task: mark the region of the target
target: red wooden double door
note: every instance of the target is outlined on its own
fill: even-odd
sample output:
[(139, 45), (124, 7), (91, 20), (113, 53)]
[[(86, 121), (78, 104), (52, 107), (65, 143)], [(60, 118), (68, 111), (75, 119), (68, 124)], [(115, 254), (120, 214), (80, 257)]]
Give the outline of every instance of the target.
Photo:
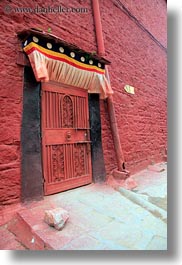
[(59, 192), (84, 185), (92, 182), (91, 162), (90, 141), (89, 116), (88, 107), (88, 92), (82, 89), (69, 87), (54, 83), (42, 83), (42, 98), (41, 96), (42, 106), (41, 108), (42, 112), (42, 141), (43, 163), (44, 185), (44, 191), (45, 195), (53, 194)]

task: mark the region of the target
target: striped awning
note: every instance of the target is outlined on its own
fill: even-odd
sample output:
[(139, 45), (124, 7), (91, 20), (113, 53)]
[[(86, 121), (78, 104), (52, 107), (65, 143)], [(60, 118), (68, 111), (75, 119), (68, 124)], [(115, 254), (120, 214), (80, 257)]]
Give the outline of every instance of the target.
[(113, 92), (108, 81), (107, 80), (105, 74), (105, 65), (107, 62), (106, 60), (90, 53), (84, 51), (73, 45), (69, 45), (63, 41), (57, 39), (53, 37), (52, 38), (48, 38), (42, 33), (34, 31), (32, 33), (30, 30), (30, 34), (25, 35), (24, 39), (22, 43), (23, 49), (27, 55), (29, 59), (31, 66), (33, 69), (36, 80), (41, 82), (54, 81), (77, 87), (86, 89), (90, 93), (99, 93), (101, 98), (106, 98), (109, 94), (113, 94)]

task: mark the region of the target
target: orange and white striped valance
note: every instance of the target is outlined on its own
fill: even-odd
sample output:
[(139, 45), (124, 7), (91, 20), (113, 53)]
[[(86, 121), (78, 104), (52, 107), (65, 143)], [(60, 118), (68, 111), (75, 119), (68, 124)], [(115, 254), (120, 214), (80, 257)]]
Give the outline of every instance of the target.
[(45, 82), (50, 80), (86, 89), (90, 93), (99, 93), (102, 99), (106, 98), (109, 94), (113, 94), (111, 87), (105, 76), (105, 65), (97, 60), (86, 55), (88, 54), (79, 53), (72, 51), (66, 47), (56, 44), (39, 40), (39, 38), (35, 36), (30, 37), (23, 44), (23, 49), (28, 56), (32, 67), (37, 81)]

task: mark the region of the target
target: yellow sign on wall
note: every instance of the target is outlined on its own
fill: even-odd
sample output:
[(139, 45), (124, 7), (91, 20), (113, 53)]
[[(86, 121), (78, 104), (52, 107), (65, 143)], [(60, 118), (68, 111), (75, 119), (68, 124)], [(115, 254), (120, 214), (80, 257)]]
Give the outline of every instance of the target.
[(131, 94), (135, 94), (134, 87), (129, 85), (125, 85), (124, 88), (126, 92)]

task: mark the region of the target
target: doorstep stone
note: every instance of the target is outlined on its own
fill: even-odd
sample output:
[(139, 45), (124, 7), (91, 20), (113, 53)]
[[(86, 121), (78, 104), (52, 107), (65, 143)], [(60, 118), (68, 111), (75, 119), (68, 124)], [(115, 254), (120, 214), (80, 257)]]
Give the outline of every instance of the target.
[(68, 211), (64, 210), (66, 209), (60, 208), (54, 208), (56, 209), (48, 210), (45, 211), (44, 220), (47, 224), (53, 227), (57, 230), (62, 230), (64, 227), (69, 217)]

